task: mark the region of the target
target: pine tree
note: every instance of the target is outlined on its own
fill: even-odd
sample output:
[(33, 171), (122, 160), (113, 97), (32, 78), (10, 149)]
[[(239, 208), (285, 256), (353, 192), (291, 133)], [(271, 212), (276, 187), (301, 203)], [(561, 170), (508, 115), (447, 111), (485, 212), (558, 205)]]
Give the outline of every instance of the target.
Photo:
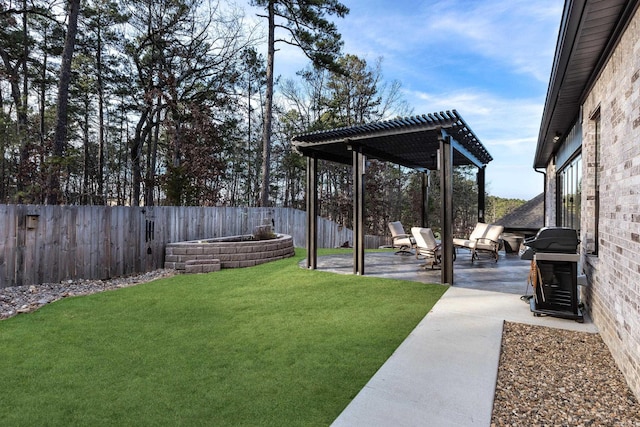
[[(326, 19), (325, 15), (335, 15), (342, 18), (349, 12), (348, 8), (336, 0), (252, 0), (252, 5), (262, 7), (267, 11), (268, 28), (266, 80), (265, 109), (263, 119), (262, 141), (263, 145), (262, 171), (260, 205), (269, 206), (270, 170), (270, 160), (273, 110), (274, 70), (275, 42), (282, 42), (299, 47), (312, 62), (314, 66), (328, 68), (334, 70), (338, 69), (336, 61), (342, 44), (340, 35), (335, 25)], [(285, 34), (283, 38), (276, 39), (276, 28), (283, 30)]]
[(68, 5), (68, 18), (67, 31), (62, 56), (62, 60), (60, 72), (57, 101), (57, 115), (53, 146), (53, 160), (48, 178), (47, 198), (46, 202), (49, 204), (57, 204), (59, 201), (60, 183), (60, 166), (64, 151), (67, 135), (67, 108), (68, 104), (69, 88), (71, 77), (71, 63), (74, 53), (78, 22), (78, 17), (80, 10), (80, 0), (69, 0)]

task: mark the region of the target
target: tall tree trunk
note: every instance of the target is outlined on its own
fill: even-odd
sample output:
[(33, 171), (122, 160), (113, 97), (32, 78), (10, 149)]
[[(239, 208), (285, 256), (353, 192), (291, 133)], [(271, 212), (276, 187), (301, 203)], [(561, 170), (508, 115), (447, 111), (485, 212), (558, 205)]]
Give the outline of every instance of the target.
[(4, 100), (2, 90), (0, 87), (0, 119), (3, 119), (0, 123), (0, 203), (7, 203), (6, 199), (7, 193), (7, 187), (5, 181), (6, 172), (5, 167), (5, 144), (7, 131), (6, 126), (4, 119), (5, 115), (4, 106)]
[[(46, 102), (46, 91), (47, 87), (46, 76), (47, 68), (48, 56), (46, 48), (43, 53), (41, 78), (40, 87), (39, 122), (40, 143), (43, 150), (45, 146), (45, 137), (46, 131), (45, 124)], [(47, 46), (47, 38), (46, 27), (45, 30), (43, 44), (45, 46)]]
[(270, 1), (268, 7), (268, 50), (267, 55), (266, 78), (265, 108), (263, 119), (262, 141), (263, 145), (262, 162), (262, 175), (260, 201), (260, 206), (265, 207), (269, 206), (270, 168), (271, 140), (272, 126), (272, 117), (274, 82), (274, 76), (275, 36), (275, 27), (274, 2)]
[(15, 93), (14, 97), (17, 111), (17, 131), (20, 142), (20, 161), (18, 169), (17, 184), (18, 193), (24, 192), (29, 184), (29, 150), (27, 126), (28, 96), (28, 57), (29, 51), (27, 0), (23, 0), (23, 29), (23, 46), (22, 69), (23, 74), (22, 79), (23, 86), (21, 91), (19, 86), (18, 71), (20, 65), (16, 63), (14, 80), (12, 78), (12, 93)]
[(29, 38), (28, 29), (28, 25), (27, 0), (23, 0), (23, 54), (22, 63), (23, 73), (22, 104), (20, 108), (25, 114), (28, 110), (28, 61), (29, 47), (28, 42)]
[(156, 116), (156, 120), (153, 135), (148, 146), (147, 161), (147, 166), (145, 182), (145, 206), (153, 206), (154, 204), (153, 196), (155, 187), (155, 172), (157, 161), (157, 151), (160, 131), (161, 109), (162, 98), (158, 94), (158, 101)]
[(251, 77), (248, 80), (248, 97), (247, 101), (248, 109), (247, 107), (248, 112), (247, 119), (248, 124), (247, 147), (247, 169), (246, 190), (245, 197), (246, 195), (246, 205), (251, 207), (251, 187), (252, 179), (250, 179), (252, 162), (252, 152), (251, 148), (252, 130), (252, 108), (251, 104), (252, 96), (252, 92)]
[(130, 142), (130, 154), (132, 170), (132, 185), (131, 206), (140, 206), (140, 201), (142, 178), (142, 171), (141, 162), (143, 145), (147, 133), (145, 129), (145, 125), (150, 112), (148, 107), (143, 111), (136, 127), (134, 136)]
[(116, 150), (117, 166), (118, 173), (116, 173), (116, 187), (115, 192), (117, 199), (117, 205), (124, 205), (127, 200), (127, 187), (129, 166), (128, 161), (129, 157), (127, 148), (129, 147), (130, 139), (130, 135), (128, 123), (126, 120), (126, 110), (124, 104), (124, 95), (121, 95), (120, 101), (118, 118), (119, 122), (119, 135), (118, 146)]
[(91, 160), (89, 142), (89, 116), (90, 100), (88, 94), (85, 94), (84, 107), (83, 130), (83, 154), (84, 160), (82, 189), (81, 194), (81, 204), (86, 205), (92, 205), (90, 187), (90, 172)]
[(64, 147), (67, 135), (67, 114), (69, 87), (71, 76), (71, 64), (75, 46), (75, 42), (77, 30), (77, 24), (80, 6), (80, 0), (69, 0), (69, 10), (67, 32), (63, 50), (58, 91), (56, 127), (54, 136), (53, 153), (53, 161), (52, 170), (50, 171), (49, 180), (47, 204), (58, 204), (59, 200), (60, 184), (60, 161), (64, 153)]
[(97, 79), (98, 101), (98, 158), (97, 185), (98, 203), (103, 205), (106, 204), (106, 199), (104, 189), (105, 144), (104, 137), (104, 91), (102, 75), (102, 35), (100, 26), (98, 26), (97, 31), (96, 67)]
[[(5, 80), (9, 81), (12, 101), (15, 105), (17, 118), (17, 132), (22, 138), (27, 122), (27, 115), (26, 110), (23, 109), (23, 98), (20, 84), (19, 63), (14, 66), (11, 63), (11, 59), (8, 52), (0, 45), (0, 57), (2, 59), (5, 70), (6, 76)], [(21, 152), (25, 145), (21, 139)]]

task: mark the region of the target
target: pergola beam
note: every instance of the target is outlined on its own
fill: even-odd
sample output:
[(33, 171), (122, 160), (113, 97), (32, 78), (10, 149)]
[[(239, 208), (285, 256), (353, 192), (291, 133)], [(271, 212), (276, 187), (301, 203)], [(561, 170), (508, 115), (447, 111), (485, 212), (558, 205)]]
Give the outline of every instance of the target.
[(452, 136), (450, 134), (451, 138), (451, 144), (454, 149), (462, 155), (474, 165), (478, 168), (481, 168), (485, 166), (479, 159)]
[(367, 147), (364, 153), (366, 155), (377, 158), (382, 159), (385, 161), (413, 169), (418, 169), (424, 167), (424, 165), (421, 165), (414, 162), (407, 162), (406, 160), (396, 156), (394, 156), (381, 150), (370, 147)]

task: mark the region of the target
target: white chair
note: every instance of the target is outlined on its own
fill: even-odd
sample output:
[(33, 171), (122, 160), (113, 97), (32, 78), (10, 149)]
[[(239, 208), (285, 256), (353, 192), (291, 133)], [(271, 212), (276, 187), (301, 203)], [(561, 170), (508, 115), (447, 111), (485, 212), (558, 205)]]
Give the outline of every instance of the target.
[[(415, 250), (417, 260), (421, 256), (425, 258), (425, 260), (431, 260), (430, 264), (432, 269), (436, 265), (440, 264), (441, 258), (441, 244), (438, 243), (433, 232), (430, 228), (412, 227), (411, 230), (412, 235), (415, 241)], [(424, 267), (429, 265), (426, 261)]]
[(498, 251), (500, 247), (500, 237), (504, 229), (503, 226), (488, 224), (478, 222), (468, 239), (454, 238), (453, 241), (454, 247), (461, 247), (470, 249), (472, 257), (471, 258), (472, 262), (478, 258), (477, 251), (485, 251), (490, 253), (497, 263), (499, 255)]
[(407, 255), (413, 253), (409, 250), (413, 247), (414, 242), (412, 240), (410, 235), (405, 232), (403, 227), (400, 221), (396, 221), (394, 222), (389, 222), (388, 225), (391, 232), (392, 238), (392, 247), (395, 249), (399, 249), (394, 253), (399, 254), (403, 254)]

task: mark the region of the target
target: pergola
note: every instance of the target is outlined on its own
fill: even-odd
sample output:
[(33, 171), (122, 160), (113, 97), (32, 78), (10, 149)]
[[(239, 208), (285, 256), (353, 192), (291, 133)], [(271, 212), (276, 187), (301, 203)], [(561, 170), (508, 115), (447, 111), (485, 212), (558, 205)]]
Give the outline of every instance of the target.
[[(472, 165), (478, 168), (477, 180), (478, 188), (478, 220), (484, 223), (485, 199), (485, 170), (492, 157), (457, 112), (453, 110), (443, 112), (390, 120), (299, 135), (292, 139), (293, 146), (307, 158), (307, 268), (317, 269), (317, 210), (318, 200), (317, 177), (317, 160), (322, 159), (352, 166), (353, 180), (354, 274), (364, 275), (364, 198), (366, 170), (366, 159), (371, 158), (389, 162), (424, 172), (439, 169), (442, 199), (441, 218), (442, 230), (441, 234), (443, 253), (441, 283), (453, 284), (453, 235), (452, 231), (453, 215), (453, 166)], [(425, 212), (423, 207), (423, 222)]]

